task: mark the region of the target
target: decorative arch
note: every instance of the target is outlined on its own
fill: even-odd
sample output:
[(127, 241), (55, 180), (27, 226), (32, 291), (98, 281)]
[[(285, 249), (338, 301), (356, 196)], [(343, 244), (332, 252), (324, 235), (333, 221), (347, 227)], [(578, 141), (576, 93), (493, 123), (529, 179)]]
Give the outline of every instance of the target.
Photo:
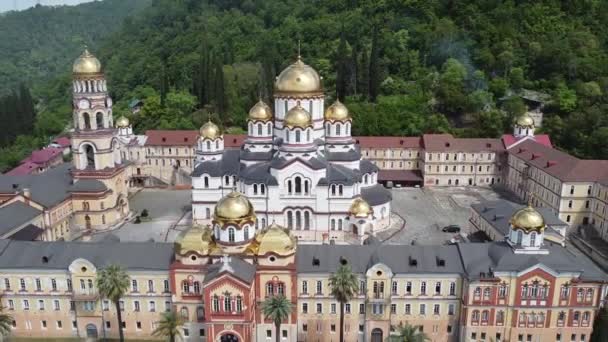
[[(235, 331), (231, 330), (223, 330), (217, 334), (216, 342), (243, 342), (245, 341), (239, 333)], [(230, 339), (230, 335), (234, 336), (237, 340), (231, 339)]]

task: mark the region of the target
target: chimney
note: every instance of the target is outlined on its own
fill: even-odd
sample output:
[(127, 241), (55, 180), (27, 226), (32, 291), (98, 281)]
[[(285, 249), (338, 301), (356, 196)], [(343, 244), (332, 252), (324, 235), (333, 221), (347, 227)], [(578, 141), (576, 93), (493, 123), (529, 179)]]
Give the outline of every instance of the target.
[(550, 160), (548, 161), (547, 162), (546, 166), (547, 168), (555, 165), (558, 163), (555, 161)]
[(445, 145), (445, 147), (450, 147), (450, 143), (448, 142), (446, 142)]
[(31, 198), (31, 192), (29, 188), (23, 188), (23, 193), (24, 197)]
[(518, 153), (522, 153), (527, 151), (527, 149), (523, 148), (519, 148)]
[(532, 160), (536, 159), (541, 157), (541, 155), (539, 154), (533, 153), (532, 156)]

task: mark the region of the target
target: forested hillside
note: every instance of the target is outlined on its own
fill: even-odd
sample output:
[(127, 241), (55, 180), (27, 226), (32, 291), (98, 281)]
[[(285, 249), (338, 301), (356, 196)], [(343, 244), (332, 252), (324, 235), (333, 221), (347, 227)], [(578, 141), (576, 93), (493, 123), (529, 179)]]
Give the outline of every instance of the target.
[[(303, 58), (322, 74), (328, 95), (345, 97), (356, 118), (355, 134), (415, 134), (449, 131), (462, 136), (497, 136), (510, 129), (512, 119), (526, 108), (517, 97), (498, 102), (509, 91), (517, 92), (524, 88), (542, 91), (551, 95), (553, 100), (546, 109), (545, 129), (559, 146), (583, 157), (608, 158), (608, 117), (606, 113), (608, 82), (607, 36), (601, 32), (608, 26), (608, 2), (591, 0), (556, 0), (514, 1), (472, 0), (464, 2), (445, 0), (328, 0), (306, 1), (284, 0), (179, 0), (157, 0), (139, 16), (126, 22), (121, 31), (107, 39), (100, 52), (117, 99), (150, 98), (141, 117), (134, 120), (140, 130), (153, 127), (196, 127), (206, 116), (205, 111), (219, 113), (225, 126), (242, 126), (248, 109), (260, 94), (268, 98), (276, 74), (294, 59), (299, 39)], [(166, 103), (167, 94), (171, 95), (174, 105)], [(190, 111), (204, 108), (191, 116)]]
[[(608, 25), (608, 2), (593, 0), (471, 0), (467, 1), (431, 0), (152, 0), (152, 4), (135, 16), (125, 19), (120, 29), (92, 48), (104, 65), (116, 106), (114, 115), (129, 114), (127, 103), (136, 97), (146, 104), (137, 117), (130, 117), (139, 133), (148, 128), (196, 128), (211, 115), (226, 127), (237, 131), (244, 127), (247, 111), (260, 95), (269, 100), (274, 76), (295, 59), (299, 40), (304, 61), (316, 68), (323, 77), (329, 101), (337, 97), (344, 98), (355, 118), (354, 135), (417, 135), (429, 132), (449, 132), (461, 136), (496, 136), (510, 131), (513, 118), (525, 111), (525, 104), (517, 97), (504, 96), (527, 88), (550, 94), (551, 101), (545, 108), (544, 131), (548, 132), (557, 146), (582, 157), (608, 159), (608, 36), (603, 32)], [(65, 75), (32, 92), (48, 112), (60, 115), (38, 116), (37, 130), (53, 132), (69, 121), (69, 76)], [(83, 40), (75, 42), (63, 67), (68, 69)], [(106, 1), (101, 6), (109, 4), (114, 8), (125, 6), (123, 1)], [(98, 25), (85, 25), (88, 31)]]
[(23, 11), (6, 13), (0, 16), (0, 94), (4, 94), (14, 91), (22, 83), (29, 85), (41, 83), (69, 70), (68, 66), (86, 43), (94, 49), (101, 40), (119, 27), (125, 17), (134, 14), (149, 4), (151, 0), (106, 0), (74, 6), (59, 6), (55, 7), (39, 6)]

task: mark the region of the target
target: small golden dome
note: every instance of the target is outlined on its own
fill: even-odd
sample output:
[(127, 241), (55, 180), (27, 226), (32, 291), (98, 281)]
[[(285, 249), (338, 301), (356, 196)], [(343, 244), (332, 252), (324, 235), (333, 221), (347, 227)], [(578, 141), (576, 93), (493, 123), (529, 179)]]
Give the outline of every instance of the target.
[(124, 116), (122, 116), (118, 118), (116, 122), (116, 127), (123, 128), (127, 128), (129, 125), (130, 124), (129, 119)]
[(248, 198), (239, 192), (233, 191), (218, 201), (215, 208), (214, 215), (214, 219), (222, 221), (235, 220), (239, 220), (254, 217), (255, 215), (253, 207)]
[(373, 214), (373, 210), (370, 206), (363, 198), (359, 197), (355, 199), (354, 199), (349, 209), (349, 214), (355, 216), (353, 217), (362, 218), (366, 218)]
[(535, 125), (534, 120), (529, 114), (527, 112), (518, 118), (516, 122), (517, 126), (524, 127), (532, 128)]
[(319, 94), (323, 91), (319, 74), (311, 67), (303, 62), (298, 55), (297, 61), (292, 64), (283, 70), (276, 79), (275, 86), (275, 93), (294, 94)]
[(531, 206), (529, 204), (528, 206), (519, 210), (514, 214), (510, 220), (510, 224), (515, 228), (525, 230), (523, 231), (530, 232), (534, 231), (538, 232), (542, 232), (546, 227), (544, 219), (540, 213)]
[(258, 232), (254, 240), (247, 249), (252, 253), (258, 255), (264, 255), (270, 253), (277, 254), (283, 256), (291, 255), (295, 252), (296, 244), (296, 239), (290, 233), (288, 229), (280, 226), (274, 223), (265, 229)]
[(328, 121), (342, 121), (351, 120), (350, 115), (347, 107), (338, 100), (337, 100), (326, 109), (324, 115), (324, 119)]
[(249, 114), (249, 119), (253, 121), (262, 121), (266, 122), (272, 120), (273, 116), (271, 108), (264, 102), (260, 100), (250, 109)]
[(73, 73), (78, 74), (96, 74), (101, 73), (101, 64), (99, 60), (86, 49), (74, 62), (73, 65)]
[(221, 136), (221, 132), (218, 126), (209, 120), (208, 122), (203, 125), (200, 129), (200, 136), (204, 139), (209, 139), (214, 140), (220, 137)]
[(187, 253), (194, 252), (200, 255), (207, 255), (217, 248), (213, 236), (211, 229), (207, 228), (202, 228), (198, 226), (195, 226), (191, 228), (181, 232), (176, 239), (174, 244), (176, 253), (180, 255), (186, 255)]
[(304, 109), (298, 101), (297, 105), (290, 109), (286, 115), (284, 121), (284, 125), (289, 128), (299, 127), (304, 128), (312, 126), (312, 118), (309, 112)]

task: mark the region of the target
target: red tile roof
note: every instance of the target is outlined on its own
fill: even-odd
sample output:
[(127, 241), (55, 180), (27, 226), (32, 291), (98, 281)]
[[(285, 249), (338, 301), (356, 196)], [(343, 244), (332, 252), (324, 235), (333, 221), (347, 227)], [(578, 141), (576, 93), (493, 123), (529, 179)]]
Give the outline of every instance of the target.
[[(517, 138), (513, 135), (506, 134), (501, 137), (505, 148), (509, 148), (515, 143), (521, 140), (523, 138)], [(553, 147), (550, 139), (549, 135), (543, 134), (539, 134), (541, 135), (535, 135), (532, 139), (541, 144), (549, 147)]]
[(5, 175), (16, 176), (28, 175), (33, 173), (38, 167), (38, 165), (32, 162), (27, 161), (5, 173)]
[(242, 134), (224, 134), (224, 147), (227, 148), (240, 148), (247, 136), (248, 135)]
[(60, 138), (56, 138), (53, 142), (54, 143), (61, 146), (62, 147), (69, 147), (71, 144), (70, 139), (67, 137), (58, 137)]
[(144, 134), (148, 137), (145, 144), (147, 146), (194, 146), (196, 143), (199, 134), (197, 130), (149, 130)]
[(602, 181), (608, 179), (608, 160), (582, 160), (556, 149), (551, 148), (532, 140), (526, 140), (519, 144), (508, 150), (509, 154), (521, 159), (547, 173), (563, 181), (580, 182), (585, 182)]
[(30, 156), (22, 162), (32, 162), (38, 164), (45, 164), (58, 157), (62, 155), (63, 149), (54, 147), (48, 147), (41, 150), (37, 150), (32, 152)]
[(396, 181), (422, 182), (423, 178), (419, 170), (380, 170), (378, 174), (378, 179), (381, 181), (389, 181), (387, 180)]
[(422, 144), (422, 139), (419, 137), (379, 136), (356, 136), (352, 138), (354, 138), (360, 146), (362, 148), (421, 148)]
[(504, 147), (502, 141), (499, 139), (485, 138), (456, 138), (449, 134), (424, 134), (422, 138), (424, 149), (429, 152), (467, 152), (490, 151), (495, 151), (497, 152), (504, 151)]

